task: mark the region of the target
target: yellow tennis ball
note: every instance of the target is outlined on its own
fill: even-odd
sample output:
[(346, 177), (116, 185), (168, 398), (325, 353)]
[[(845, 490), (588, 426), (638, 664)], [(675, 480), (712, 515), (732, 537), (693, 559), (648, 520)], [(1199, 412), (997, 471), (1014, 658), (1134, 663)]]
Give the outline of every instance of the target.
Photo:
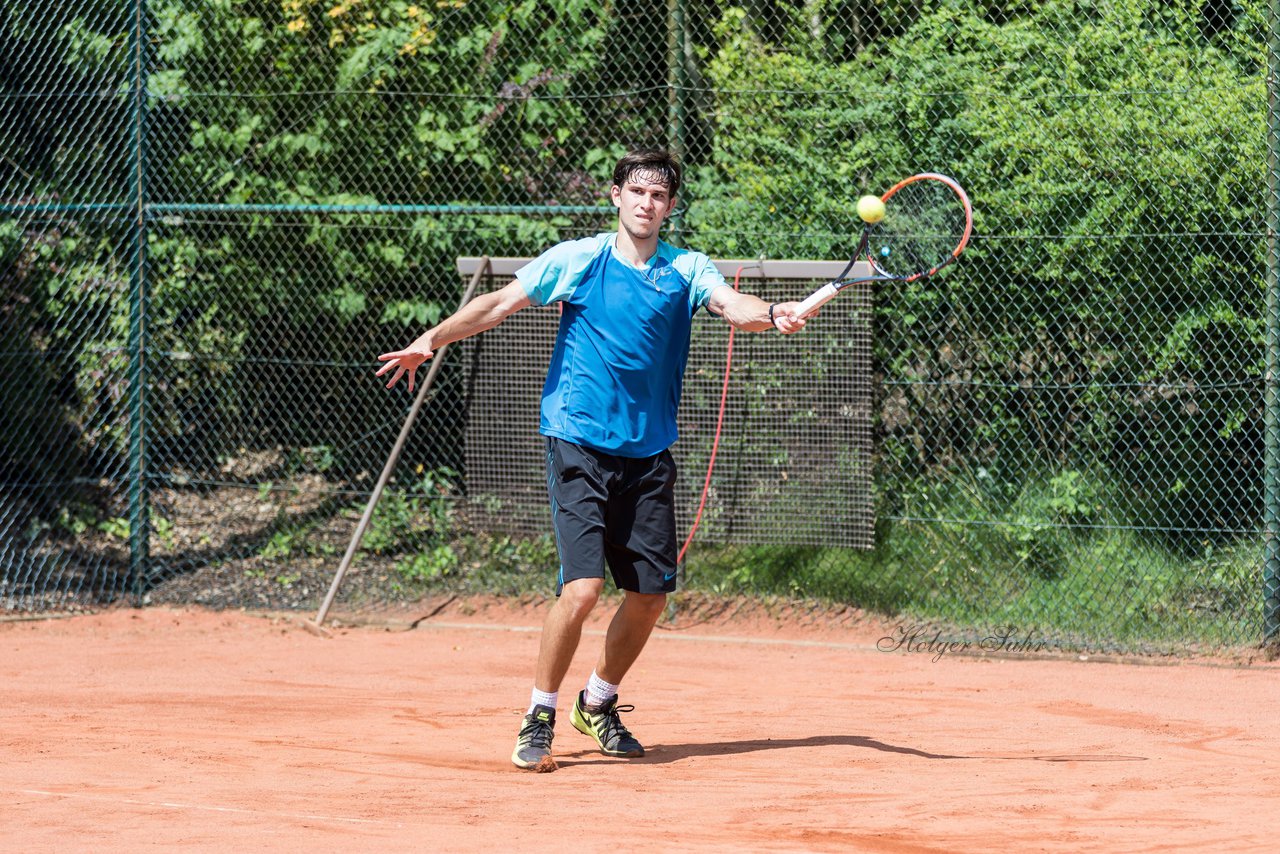
[(881, 221), (885, 215), (885, 204), (879, 197), (872, 195), (865, 195), (859, 199), (856, 209), (859, 216), (864, 222), (873, 223)]

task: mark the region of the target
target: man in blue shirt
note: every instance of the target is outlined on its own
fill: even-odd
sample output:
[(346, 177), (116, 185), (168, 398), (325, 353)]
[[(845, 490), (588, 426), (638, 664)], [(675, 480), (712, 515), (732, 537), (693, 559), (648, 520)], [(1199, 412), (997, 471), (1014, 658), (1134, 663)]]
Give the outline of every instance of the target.
[(571, 725), (594, 739), (605, 755), (641, 757), (644, 748), (620, 721), (617, 687), (644, 647), (675, 586), (677, 551), (674, 508), (675, 467), (668, 449), (677, 438), (676, 420), (694, 313), (702, 307), (743, 331), (799, 332), (804, 325), (793, 302), (771, 304), (730, 287), (706, 255), (670, 246), (658, 238), (661, 226), (674, 207), (681, 180), (680, 166), (664, 151), (636, 151), (621, 159), (614, 170), (610, 199), (618, 209), (618, 231), (559, 243), (519, 270), (510, 285), (475, 299), (400, 351), (383, 354), (379, 377), (393, 370), (388, 389), (407, 374), (409, 390), (414, 389), (416, 371), (439, 347), (493, 328), (515, 312), (532, 305), (562, 304), (562, 316), (542, 398), (540, 432), (547, 437), (548, 488), (560, 562), (556, 601), (545, 619), (531, 700), (511, 759), (518, 767), (542, 771), (555, 770), (551, 749), (559, 689), (581, 638), (582, 626), (603, 592), (605, 565), (625, 597), (612, 618), (596, 668), (571, 708)]

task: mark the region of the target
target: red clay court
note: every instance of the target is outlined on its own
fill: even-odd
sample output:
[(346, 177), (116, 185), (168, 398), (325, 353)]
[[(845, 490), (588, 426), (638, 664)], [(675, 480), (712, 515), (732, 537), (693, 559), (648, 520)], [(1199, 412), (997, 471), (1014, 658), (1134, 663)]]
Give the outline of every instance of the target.
[(555, 774), (520, 773), (508, 760), (527, 697), (542, 607), (453, 601), (333, 629), (328, 639), (305, 630), (301, 616), (150, 608), (53, 619), (0, 621), (4, 693), (0, 785), (6, 850), (27, 852), (496, 850), (509, 848), (704, 851), (1274, 851), (1272, 817), (1280, 803), (1280, 666), (1258, 660), (1103, 661), (1015, 654), (996, 657), (876, 648), (893, 625), (799, 625), (779, 615), (711, 619), (683, 631), (659, 631), (623, 687), (622, 702), (637, 706), (625, 720), (650, 751), (642, 760), (608, 760), (569, 725), (565, 698), (589, 672), (600, 636), (594, 623), (562, 693)]

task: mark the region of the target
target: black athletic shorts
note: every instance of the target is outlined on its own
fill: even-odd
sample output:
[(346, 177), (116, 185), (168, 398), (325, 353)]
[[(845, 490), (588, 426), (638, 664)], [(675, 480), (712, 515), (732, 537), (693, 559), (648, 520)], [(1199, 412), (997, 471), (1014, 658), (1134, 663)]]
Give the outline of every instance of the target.
[(675, 464), (668, 450), (647, 458), (621, 457), (587, 448), (561, 439), (546, 438), (548, 492), (561, 565), (555, 590), (558, 597), (566, 582), (581, 578), (603, 578), (606, 563), (618, 589), (647, 594), (668, 593), (676, 590), (677, 552), (674, 506)]

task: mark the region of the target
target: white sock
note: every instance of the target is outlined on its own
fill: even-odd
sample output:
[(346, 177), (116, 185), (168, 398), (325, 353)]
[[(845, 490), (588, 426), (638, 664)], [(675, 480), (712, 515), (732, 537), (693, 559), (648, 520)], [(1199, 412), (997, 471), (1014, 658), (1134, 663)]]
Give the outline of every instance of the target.
[(602, 679), (593, 671), (588, 681), (586, 688), (585, 702), (588, 707), (598, 708), (618, 695), (618, 685), (609, 683)]
[(532, 691), (531, 697), (530, 706), (526, 714), (532, 713), (535, 706), (542, 705), (555, 710), (558, 700), (558, 692), (545, 693), (539, 690), (535, 687)]

